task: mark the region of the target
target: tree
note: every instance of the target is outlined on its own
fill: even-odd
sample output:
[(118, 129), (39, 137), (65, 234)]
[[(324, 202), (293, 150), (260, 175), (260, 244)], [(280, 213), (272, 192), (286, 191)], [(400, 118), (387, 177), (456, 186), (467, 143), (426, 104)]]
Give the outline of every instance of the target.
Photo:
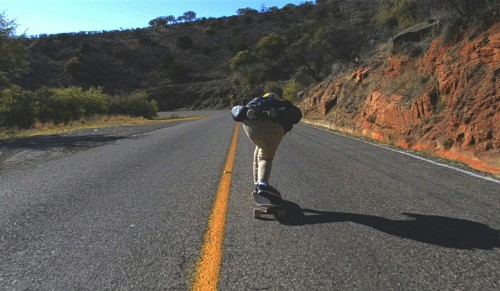
[(259, 14), (260, 13), (256, 10), (249, 7), (245, 8), (241, 8), (236, 11), (238, 16), (254, 16)]
[(320, 0), (322, 1), (317, 0), (316, 2), (317, 10), (316, 8), (316, 13), (317, 17), (322, 18), (328, 17), (331, 16), (335, 16), (340, 12), (339, 1), (337, 0)]
[(363, 36), (354, 32), (337, 28), (333, 26), (313, 25), (309, 27), (305, 27), (301, 37), (296, 40), (289, 46), (288, 51), (289, 59), (293, 61), (294, 65), (301, 74), (306, 74), (316, 82), (320, 81), (330, 73), (331, 65), (335, 62), (339, 62), (353, 61), (360, 51), (364, 42)]
[(28, 64), (27, 49), (24, 43), (25, 38), (24, 34), (20, 36), (16, 36), (15, 33), (17, 26), (14, 20), (8, 20), (4, 12), (0, 14), (0, 85), (7, 86), (10, 84), (12, 78), (16, 78), (28, 71)]
[(193, 11), (186, 11), (188, 12), (184, 12), (183, 15), (178, 17), (177, 20), (181, 22), (183, 21), (190, 22), (196, 20), (196, 13)]
[(188, 11), (184, 13), (184, 16), (185, 18), (188, 22), (196, 20), (196, 13), (193, 11)]
[(170, 16), (164, 16), (158, 17), (154, 19), (149, 21), (149, 25), (152, 26), (158, 26), (156, 27), (162, 26), (166, 26), (169, 24), (174, 23), (176, 22), (176, 18), (172, 15), (168, 15)]
[(158, 27), (162, 26), (166, 26), (166, 24), (167, 24), (165, 19), (163, 18), (165, 17), (158, 17), (152, 20), (150, 20), (148, 24), (151, 26), (155, 26)]
[(256, 46), (257, 54), (258, 52), (259, 57), (264, 58), (276, 58), (283, 54), (283, 52), (286, 48), (286, 44), (285, 44), (284, 40), (275, 33), (271, 33), (264, 37), (259, 40)]
[(475, 13), (477, 11), (482, 8), (487, 7), (487, 3), (488, 4), (486, 0), (447, 0), (447, 3), (454, 8), (457, 13), (462, 17), (469, 17)]
[(175, 16), (171, 15), (164, 17), (164, 21), (165, 20), (167, 24), (173, 24), (177, 21), (176, 20)]

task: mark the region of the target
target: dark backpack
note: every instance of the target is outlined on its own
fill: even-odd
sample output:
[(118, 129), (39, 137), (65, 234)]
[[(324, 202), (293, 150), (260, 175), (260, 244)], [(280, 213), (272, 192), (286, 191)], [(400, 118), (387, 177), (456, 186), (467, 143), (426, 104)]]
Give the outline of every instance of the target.
[(302, 117), (302, 114), (299, 108), (294, 105), (289, 101), (285, 100), (282, 101), (271, 98), (256, 97), (252, 100), (245, 106), (234, 106), (231, 111), (232, 116), (235, 121), (240, 122), (244, 121), (247, 117), (247, 110), (252, 109), (261, 112), (265, 112), (270, 110), (272, 108), (276, 109), (277, 115), (273, 120), (279, 123), (284, 127), (285, 133), (289, 132), (293, 127), (293, 125), (299, 123)]

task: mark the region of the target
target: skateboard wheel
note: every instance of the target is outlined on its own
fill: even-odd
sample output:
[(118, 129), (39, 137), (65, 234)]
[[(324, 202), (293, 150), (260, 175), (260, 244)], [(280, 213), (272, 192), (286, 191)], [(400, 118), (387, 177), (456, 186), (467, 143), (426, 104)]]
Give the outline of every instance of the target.
[(261, 217), (261, 213), (260, 209), (254, 208), (253, 211), (253, 217), (255, 218), (259, 218)]
[(283, 208), (279, 209), (278, 209), (277, 213), (277, 217), (281, 218), (286, 216), (286, 209), (281, 209)]

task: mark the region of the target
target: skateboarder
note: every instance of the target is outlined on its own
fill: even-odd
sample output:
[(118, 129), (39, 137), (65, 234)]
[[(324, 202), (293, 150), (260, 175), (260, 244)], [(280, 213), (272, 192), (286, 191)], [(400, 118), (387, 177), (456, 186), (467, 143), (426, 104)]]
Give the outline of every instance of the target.
[(270, 92), (261, 97), (257, 97), (252, 100), (245, 106), (234, 106), (231, 111), (233, 119), (238, 122), (243, 122), (245, 132), (256, 147), (254, 152), (253, 165), (253, 175), (255, 186), (254, 192), (267, 198), (273, 203), (279, 203), (282, 201), (281, 194), (273, 187), (269, 183), (273, 160), (276, 152), (284, 135), (292, 129), (293, 125), (298, 123), (302, 117), (301, 111), (289, 101), (283, 99), (276, 93)]

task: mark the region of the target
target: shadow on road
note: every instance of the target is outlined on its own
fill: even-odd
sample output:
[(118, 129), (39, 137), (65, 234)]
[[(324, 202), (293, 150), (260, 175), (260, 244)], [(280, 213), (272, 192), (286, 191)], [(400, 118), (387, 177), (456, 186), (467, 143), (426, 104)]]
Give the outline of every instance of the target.
[(297, 226), (324, 223), (347, 222), (351, 222), (367, 226), (392, 235), (425, 243), (449, 248), (460, 249), (475, 249), (490, 250), (496, 248), (500, 248), (500, 232), (484, 224), (467, 220), (431, 215), (425, 215), (410, 213), (401, 213), (404, 215), (413, 218), (408, 220), (393, 220), (377, 216), (351, 213), (321, 211), (310, 209), (303, 209), (295, 203), (288, 201), (284, 201), (284, 206), (287, 212), (286, 217), (276, 219), (283, 225)]
[(129, 136), (113, 136), (94, 134), (87, 134), (83, 135), (54, 135), (23, 138), (11, 141), (0, 141), (0, 148), (11, 149), (17, 149), (21, 148), (42, 150), (57, 147), (91, 147), (100, 145), (118, 140), (127, 138)]

